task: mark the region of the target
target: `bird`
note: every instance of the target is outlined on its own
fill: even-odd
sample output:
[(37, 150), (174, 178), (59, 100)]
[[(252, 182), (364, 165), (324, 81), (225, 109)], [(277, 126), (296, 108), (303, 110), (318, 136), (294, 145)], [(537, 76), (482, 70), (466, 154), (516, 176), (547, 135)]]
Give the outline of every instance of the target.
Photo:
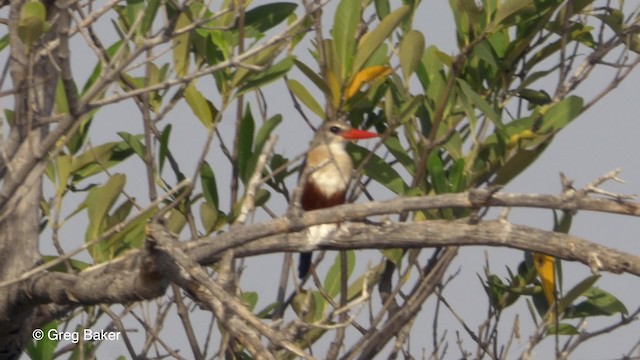
[[(352, 177), (353, 165), (351, 158), (346, 150), (346, 144), (350, 141), (377, 137), (378, 134), (363, 130), (354, 129), (345, 122), (338, 120), (328, 120), (319, 128), (310, 144), (301, 172), (302, 190), (300, 204), (303, 210), (308, 211), (327, 208), (345, 203), (347, 189)], [(312, 226), (307, 229), (308, 243), (312, 245), (319, 243), (338, 228), (338, 224), (321, 224)], [(301, 280), (306, 277), (310, 271), (312, 256), (312, 252), (301, 252), (298, 270), (298, 276)]]

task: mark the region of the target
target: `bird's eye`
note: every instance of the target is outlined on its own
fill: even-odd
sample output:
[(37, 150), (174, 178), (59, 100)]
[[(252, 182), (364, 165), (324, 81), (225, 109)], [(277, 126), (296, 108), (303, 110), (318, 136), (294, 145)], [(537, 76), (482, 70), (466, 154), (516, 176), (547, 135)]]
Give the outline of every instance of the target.
[(331, 128), (329, 129), (331, 133), (336, 134), (337, 134), (341, 131), (340, 127), (336, 126), (331, 126), (333, 127), (329, 127)]

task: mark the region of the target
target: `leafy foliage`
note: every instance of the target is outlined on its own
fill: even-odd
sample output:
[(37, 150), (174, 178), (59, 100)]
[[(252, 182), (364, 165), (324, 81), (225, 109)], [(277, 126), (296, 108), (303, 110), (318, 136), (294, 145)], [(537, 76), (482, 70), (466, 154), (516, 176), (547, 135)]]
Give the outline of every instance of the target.
[[(373, 129), (382, 135), (379, 149), (349, 144), (348, 149), (363, 177), (396, 196), (460, 193), (478, 187), (507, 185), (538, 159), (559, 133), (593, 104), (573, 93), (585, 77), (566, 75), (586, 52), (585, 66), (595, 66), (614, 48), (599, 40), (605, 27), (613, 33), (610, 42), (636, 53), (640, 50), (637, 28), (620, 9), (592, 9), (593, 1), (450, 0), (458, 49), (453, 55), (429, 43), (429, 35), (419, 30), (420, 1), (404, 1), (398, 7), (385, 0), (365, 1), (340, 0), (333, 14), (330, 31), (319, 28), (321, 12), (307, 13), (295, 2), (163, 2), (156, 0), (135, 0), (117, 4), (112, 24), (114, 37), (93, 44), (100, 56), (80, 92), (74, 88), (79, 79), (59, 79), (55, 95), (55, 115), (74, 117), (78, 125), (58, 140), (45, 173), (53, 188), (53, 199), (41, 203), (50, 230), (57, 232), (72, 217), (86, 213), (85, 243), (94, 264), (111, 261), (126, 251), (143, 247), (146, 222), (161, 211), (170, 229), (180, 235), (188, 229), (191, 239), (229, 231), (236, 223), (248, 196), (254, 196), (255, 206), (271, 216), (277, 206), (290, 201), (291, 188), (300, 164), (290, 162), (291, 150), (276, 149), (262, 169), (259, 159), (271, 137), (283, 130), (292, 114), (263, 104), (263, 95), (277, 86), (288, 91), (301, 116), (308, 110), (320, 119), (343, 118), (355, 127)], [(629, 313), (624, 304), (613, 295), (595, 286), (598, 276), (590, 276), (563, 293), (561, 270), (547, 254), (528, 254), (524, 261), (504, 279), (488, 270), (480, 278), (493, 312), (500, 313), (524, 297), (532, 299), (534, 322), (553, 312), (558, 320), (546, 334), (576, 334), (572, 319)], [(339, 301), (355, 301), (396, 273), (398, 286), (408, 283), (419, 260), (419, 253), (397, 249), (384, 249), (378, 263), (371, 264), (365, 273), (356, 274), (357, 256), (351, 251), (344, 253), (345, 265), (338, 254), (326, 274), (319, 274), (318, 289), (298, 290), (289, 303), (272, 303), (259, 311), (260, 293), (238, 290), (245, 306), (261, 318), (273, 317), (282, 305), (307, 322), (332, 326)], [(131, 100), (139, 108), (143, 131), (139, 133), (114, 131), (117, 140), (94, 145), (89, 139), (97, 114), (113, 102)], [(37, 1), (27, 1), (21, 9), (17, 37), (27, 49), (35, 48), (49, 27), (45, 6)], [(177, 160), (176, 132), (195, 125), (206, 139), (200, 150), (193, 143), (195, 164), (191, 168)], [(130, 195), (128, 190), (139, 180), (124, 174), (124, 163), (134, 161), (145, 168), (150, 201), (144, 202)], [(402, 221), (457, 220), (470, 217), (470, 210), (443, 209), (402, 215)], [(310, 347), (330, 331), (319, 327), (304, 332), (298, 337), (300, 347)], [(28, 348), (31, 357), (51, 358), (56, 345), (41, 340)], [(68, 214), (61, 204), (71, 196), (82, 196), (84, 201)], [(90, 265), (72, 257), (67, 268), (55, 267), (56, 271), (79, 271)], [(167, 120), (171, 112), (181, 107), (196, 119)], [(554, 232), (569, 232), (570, 216), (555, 222)], [(263, 179), (254, 195), (249, 195), (250, 180), (256, 174)], [(195, 186), (172, 189), (190, 174)], [(559, 85), (554, 89), (542, 80), (559, 76)], [(229, 350), (239, 357), (248, 356), (240, 347)], [(0, 51), (8, 45), (0, 40)]]

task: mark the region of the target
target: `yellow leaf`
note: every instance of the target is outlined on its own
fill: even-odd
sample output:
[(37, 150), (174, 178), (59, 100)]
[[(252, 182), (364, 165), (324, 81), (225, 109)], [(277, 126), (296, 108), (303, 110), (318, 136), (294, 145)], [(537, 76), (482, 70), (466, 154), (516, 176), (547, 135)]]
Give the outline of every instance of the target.
[(507, 145), (509, 149), (515, 146), (522, 140), (530, 140), (535, 139), (538, 135), (532, 131), (528, 129), (526, 129), (521, 132), (513, 135), (509, 138)]
[(366, 68), (356, 74), (351, 82), (347, 88), (346, 92), (345, 99), (348, 100), (356, 94), (364, 84), (383, 78), (391, 74), (392, 70), (391, 68), (387, 66), (378, 65)]
[(555, 293), (555, 258), (550, 256), (538, 253), (533, 253), (534, 265), (539, 276), (544, 294), (550, 307), (552, 307), (556, 300)]

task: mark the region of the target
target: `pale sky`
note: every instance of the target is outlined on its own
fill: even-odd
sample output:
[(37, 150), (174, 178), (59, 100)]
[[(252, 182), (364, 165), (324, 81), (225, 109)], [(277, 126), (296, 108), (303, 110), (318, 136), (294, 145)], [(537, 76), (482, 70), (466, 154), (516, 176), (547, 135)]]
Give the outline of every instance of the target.
[[(556, 194), (561, 190), (558, 172), (563, 171), (579, 187), (618, 167), (625, 169), (621, 175), (627, 184), (606, 183), (605, 189), (627, 194), (640, 193), (640, 172), (636, 155), (640, 152), (638, 140), (640, 133), (640, 103), (635, 98), (640, 76), (637, 71), (608, 96), (562, 131), (547, 150), (530, 168), (511, 183), (504, 191)], [(483, 272), (484, 250), (488, 251), (492, 271), (506, 278), (505, 265), (515, 270), (523, 255), (521, 251), (474, 247), (463, 249), (449, 272), (460, 270), (460, 275), (446, 289), (444, 295), (475, 331), (486, 315), (487, 299), (476, 275)], [(596, 213), (580, 212), (574, 219), (571, 234), (633, 254), (640, 254), (637, 236), (640, 232), (640, 223), (637, 218)], [(280, 81), (265, 89), (270, 116), (281, 113), (285, 119), (278, 131), (280, 138), (275, 150), (293, 157), (304, 151), (312, 134), (297, 114)], [(185, 103), (176, 108), (168, 119), (173, 125), (171, 146), (187, 176), (191, 176), (206, 134)], [(436, 45), (447, 54), (455, 51), (455, 36), (448, 1), (424, 1), (415, 26), (424, 33), (428, 45)], [(142, 132), (140, 114), (129, 101), (100, 110), (92, 125), (91, 140), (94, 145), (119, 140), (116, 131)], [(273, 301), (281, 265), (282, 254), (246, 259), (247, 268), (241, 285), (246, 291), (257, 291), (260, 295), (258, 310)], [(636, 324), (583, 345), (571, 358), (580, 359), (614, 359), (638, 340), (640, 324)], [(605, 274), (597, 285), (617, 296), (632, 310), (637, 307), (640, 294), (637, 276)], [(501, 331), (504, 336), (509, 335), (514, 315), (520, 314), (522, 341), (513, 345), (510, 358), (520, 354), (532, 329), (532, 323), (523, 298), (503, 314)], [(430, 352), (433, 305), (432, 297), (425, 305), (414, 327), (411, 343), (412, 354), (421, 354), (422, 343)], [(132, 157), (124, 166), (113, 168), (111, 172), (125, 172), (129, 179), (125, 189), (139, 199), (146, 199), (144, 172), (140, 159)], [(549, 210), (512, 210), (509, 221), (547, 229), (552, 228), (552, 216)], [(72, 220), (62, 233), (63, 245), (68, 251), (83, 242), (86, 215), (81, 214)], [(459, 358), (455, 342), (455, 330), (463, 331), (445, 309), (441, 311), (440, 330), (448, 329), (448, 359)], [(591, 273), (585, 265), (564, 262), (564, 290)], [(578, 94), (590, 98), (610, 80), (612, 74), (607, 71), (593, 72), (589, 85), (582, 87)], [(172, 346), (182, 348), (182, 356), (190, 354), (181, 324), (168, 322), (162, 334), (175, 340)], [(72, 59), (76, 76), (84, 80), (95, 64), (94, 56), (88, 59), (84, 53), (75, 51)], [(127, 353), (123, 343), (104, 343), (100, 353), (107, 358)], [(549, 338), (535, 353), (537, 358), (553, 357), (553, 339)], [(232, 130), (235, 111), (229, 111), (220, 126), (221, 131), (228, 133)], [(202, 340), (210, 315), (193, 315), (192, 320), (202, 332)], [(226, 168), (215, 174), (219, 189), (223, 193), (229, 177)], [(222, 161), (217, 141), (211, 148), (209, 161), (214, 167)], [(48, 231), (42, 238), (43, 253), (54, 253)], [(614, 319), (599, 318), (588, 325), (588, 330), (595, 330)], [(67, 210), (72, 211), (85, 194), (67, 199)], [(330, 24), (335, 1), (325, 11), (325, 25)], [(465, 348), (470, 351), (476, 350), (472, 340), (463, 333)], [(296, 52), (302, 59), (308, 58), (306, 45), (300, 45)], [(208, 79), (198, 81), (198, 88), (206, 94)], [(390, 192), (374, 194), (379, 200), (391, 198)], [(328, 268), (335, 254), (327, 254), (323, 266)], [(227, 208), (229, 200), (221, 193), (220, 205)], [(299, 80), (303, 77), (295, 70), (289, 77)], [(282, 214), (285, 208), (282, 204), (271, 208)], [(112, 31), (111, 25), (107, 22), (103, 24), (105, 31)], [(326, 349), (316, 347), (315, 354), (325, 353)], [(263, 221), (265, 216), (259, 214), (254, 221)], [(177, 321), (175, 314), (171, 314), (169, 322)], [(375, 142), (370, 141), (363, 144), (371, 148)], [(379, 258), (376, 252), (369, 252), (373, 258)], [(363, 270), (366, 263), (360, 262), (358, 267)], [(210, 346), (218, 346), (217, 337)], [(555, 84), (556, 78), (552, 78), (550, 84)], [(8, 106), (6, 98), (2, 106)]]

